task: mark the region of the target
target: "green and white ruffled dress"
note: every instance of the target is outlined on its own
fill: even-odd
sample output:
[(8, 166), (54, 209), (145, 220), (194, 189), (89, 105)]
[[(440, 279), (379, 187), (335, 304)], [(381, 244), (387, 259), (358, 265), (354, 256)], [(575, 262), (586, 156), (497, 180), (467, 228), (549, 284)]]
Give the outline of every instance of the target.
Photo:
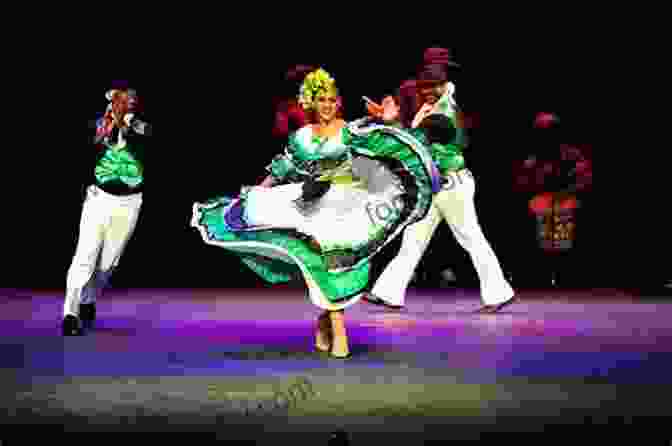
[[(310, 300), (321, 309), (334, 311), (348, 307), (358, 301), (369, 284), (370, 260), (407, 226), (423, 218), (430, 209), (432, 194), (440, 188), (439, 174), (432, 161), (423, 132), (371, 124), (365, 119), (348, 124), (334, 139), (322, 140), (313, 136), (312, 127), (306, 126), (293, 134), (284, 153), (275, 157), (268, 168), (277, 185), (270, 188), (258, 187), (244, 187), (239, 197), (221, 197), (193, 205), (192, 226), (198, 229), (205, 243), (221, 247), (237, 254), (246, 265), (270, 283), (284, 283), (300, 274), (307, 284)], [(330, 181), (330, 188), (308, 208), (297, 206), (304, 182), (309, 179)]]

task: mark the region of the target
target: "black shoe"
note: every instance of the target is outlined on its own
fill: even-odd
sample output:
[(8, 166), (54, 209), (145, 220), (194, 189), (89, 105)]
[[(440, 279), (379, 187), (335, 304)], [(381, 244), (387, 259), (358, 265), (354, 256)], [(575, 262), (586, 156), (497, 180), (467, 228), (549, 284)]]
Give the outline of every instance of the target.
[(475, 312), (478, 314), (493, 314), (498, 312), (512, 304), (517, 302), (518, 298), (515, 296), (502, 303), (494, 305), (484, 305)]
[(63, 336), (83, 336), (83, 330), (79, 319), (72, 315), (68, 315), (63, 319), (62, 326), (62, 332)]
[(84, 329), (89, 330), (93, 328), (96, 317), (96, 306), (94, 302), (90, 304), (80, 304), (80, 318), (82, 325)]
[(349, 437), (345, 431), (340, 430), (331, 434), (328, 442), (328, 446), (347, 446), (350, 444)]
[(390, 304), (386, 302), (380, 298), (370, 293), (366, 293), (363, 297), (364, 300), (372, 304), (386, 307), (387, 308), (395, 310), (399, 310), (404, 308), (403, 306), (399, 306)]

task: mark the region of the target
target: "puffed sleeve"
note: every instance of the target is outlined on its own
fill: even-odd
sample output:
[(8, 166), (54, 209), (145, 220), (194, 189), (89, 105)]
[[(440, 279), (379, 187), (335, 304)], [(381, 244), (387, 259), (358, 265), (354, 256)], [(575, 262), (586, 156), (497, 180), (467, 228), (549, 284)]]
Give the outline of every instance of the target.
[(283, 153), (276, 155), (272, 160), (270, 164), (266, 166), (266, 169), (273, 178), (274, 182), (280, 182), (286, 179), (296, 172), (296, 167), (293, 154), (295, 151), (296, 139), (296, 135), (295, 133), (289, 136), (288, 143)]
[(265, 169), (273, 176), (275, 181), (282, 181), (294, 171), (295, 167), (293, 163), (289, 157), (285, 154), (278, 154), (273, 158), (271, 162)]

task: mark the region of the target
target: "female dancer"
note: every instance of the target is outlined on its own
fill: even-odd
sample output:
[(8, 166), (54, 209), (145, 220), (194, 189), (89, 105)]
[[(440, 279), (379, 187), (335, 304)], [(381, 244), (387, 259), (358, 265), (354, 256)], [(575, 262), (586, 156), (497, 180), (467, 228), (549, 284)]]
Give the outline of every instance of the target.
[(285, 153), (275, 157), (267, 168), (270, 174), (260, 187), (244, 187), (238, 199), (224, 197), (193, 205), (192, 226), (199, 230), (205, 243), (222, 247), (237, 253), (245, 264), (270, 283), (287, 282), (298, 273), (305, 279), (310, 300), (323, 311), (318, 320), (315, 348), (338, 358), (347, 358), (350, 354), (344, 321), (344, 309), (359, 301), (368, 282), (370, 259), (409, 224), (421, 219), (429, 210), (432, 192), (438, 190), (438, 174), (425, 147), (422, 132), (411, 133), (387, 126), (366, 126), (367, 119), (348, 124), (338, 117), (341, 103), (334, 79), (321, 68), (307, 75), (300, 90), (300, 101), (312, 122), (291, 135)]

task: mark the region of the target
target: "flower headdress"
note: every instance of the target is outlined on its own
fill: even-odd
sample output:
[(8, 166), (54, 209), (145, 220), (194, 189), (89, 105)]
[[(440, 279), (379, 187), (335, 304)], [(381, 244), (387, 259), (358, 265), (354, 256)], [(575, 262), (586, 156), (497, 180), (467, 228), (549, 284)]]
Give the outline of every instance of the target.
[(312, 109), (314, 101), (317, 95), (322, 92), (332, 92), (337, 93), (335, 81), (328, 72), (321, 68), (319, 68), (306, 76), (300, 88), (298, 100), (300, 105), (306, 110)]

